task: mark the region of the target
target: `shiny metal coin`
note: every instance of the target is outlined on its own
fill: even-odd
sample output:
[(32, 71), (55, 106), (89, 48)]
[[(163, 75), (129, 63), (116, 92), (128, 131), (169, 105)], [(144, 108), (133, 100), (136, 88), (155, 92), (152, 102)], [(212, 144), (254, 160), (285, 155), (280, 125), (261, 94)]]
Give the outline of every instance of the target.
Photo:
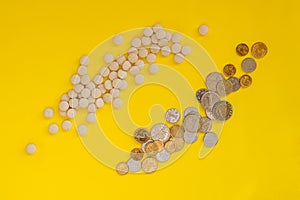
[(184, 133), (184, 141), (189, 144), (191, 144), (197, 141), (198, 137), (198, 133), (193, 133), (186, 131)]
[(233, 91), (233, 86), (231, 82), (227, 80), (223, 80), (225, 81), (219, 81), (216, 87), (217, 91), (218, 94), (223, 97), (224, 96), (228, 95), (229, 94)]
[(251, 87), (252, 81), (252, 80), (251, 76), (250, 76), (246, 74), (245, 74), (241, 76), (239, 80), (240, 81), (240, 85), (245, 88), (249, 87), (250, 85)]
[(208, 147), (212, 147), (216, 145), (218, 141), (218, 137), (215, 133), (211, 132), (209, 132), (205, 134), (203, 138), (204, 144), (204, 145)]
[(142, 143), (143, 143), (149, 140), (150, 138), (150, 136), (148, 130), (144, 128), (139, 128), (135, 131), (134, 136), (134, 138), (137, 142)]
[(196, 94), (196, 98), (198, 102), (201, 102), (201, 99), (204, 93), (206, 93), (208, 90), (204, 88), (200, 88), (202, 89), (197, 90)]
[(137, 161), (131, 158), (127, 161), (128, 169), (129, 167), (129, 172), (136, 172), (140, 170), (141, 168), (141, 161)]
[(212, 108), (205, 110), (206, 115), (209, 119), (214, 120), (215, 120), (215, 119), (212, 113)]
[(142, 162), (141, 167), (142, 165), (142, 170), (146, 173), (152, 173), (156, 171), (158, 167), (158, 164), (156, 159), (152, 157), (149, 157), (145, 158)]
[(218, 94), (212, 91), (210, 91), (206, 92), (202, 97), (201, 100), (201, 104), (202, 106), (205, 110), (210, 109), (211, 109), (216, 102), (220, 101), (220, 98)]
[(169, 141), (168, 140), (170, 136), (170, 130), (167, 125), (166, 125), (162, 123), (157, 123), (159, 124), (154, 125), (151, 130), (150, 133), (151, 136), (153, 140), (159, 140), (163, 142)]
[(241, 85), (240, 87), (240, 82), (238, 78), (236, 77), (231, 77), (227, 80), (230, 81), (232, 84), (232, 91), (234, 92), (240, 89)]
[(253, 57), (258, 58), (256, 59), (262, 58), (267, 54), (268, 50), (267, 46), (264, 43), (260, 42), (256, 42), (251, 48), (251, 52), (253, 56)]
[(171, 108), (167, 110), (165, 117), (167, 122), (174, 124), (178, 122), (180, 118), (180, 113), (177, 109), (173, 108)]
[(144, 154), (142, 149), (140, 148), (135, 148), (131, 150), (131, 154), (130, 154), (132, 159), (137, 160), (142, 160)]
[(170, 140), (174, 142), (176, 147), (175, 152), (177, 152), (183, 149), (185, 142), (183, 138), (173, 138)]
[(205, 133), (211, 130), (212, 126), (212, 120), (206, 117), (202, 117), (200, 120), (200, 125), (199, 132), (204, 133)]
[(116, 172), (121, 175), (124, 175), (128, 173), (129, 169), (128, 165), (126, 165), (128, 164), (124, 162), (120, 162), (116, 167)]
[(212, 91), (216, 91), (216, 87), (218, 82), (222, 80), (224, 80), (224, 76), (221, 73), (217, 72), (213, 72), (209, 74), (206, 78), (206, 84), (208, 89)]
[(167, 152), (165, 149), (161, 151), (156, 154), (156, 157), (157, 161), (161, 162), (165, 162), (169, 160), (170, 158), (170, 154), (171, 153)]
[(145, 148), (146, 146), (146, 145), (152, 142), (155, 142), (153, 140), (150, 140), (146, 141), (146, 142), (142, 144), (142, 150), (145, 154), (146, 152)]
[(238, 44), (236, 48), (236, 52), (239, 56), (243, 56), (247, 55), (249, 51), (249, 47), (245, 44), (243, 43), (239, 43), (241, 44)]
[(227, 120), (232, 116), (233, 112), (233, 108), (231, 104), (229, 102), (225, 101), (219, 101), (213, 106), (212, 113), (213, 116), (216, 120), (223, 121)]
[(175, 152), (176, 150), (176, 143), (174, 141), (170, 140), (166, 142), (164, 146), (165, 150), (171, 154)]
[(257, 65), (255, 60), (252, 58), (245, 58), (242, 62), (241, 66), (243, 71), (247, 73), (251, 73), (251, 72), (255, 71)]
[(190, 114), (199, 114), (199, 112), (197, 108), (193, 107), (189, 107), (185, 109), (184, 112), (184, 117), (185, 117)]
[(191, 115), (187, 115), (184, 119), (183, 124), (184, 130), (189, 132), (196, 133), (197, 133), (197, 132), (199, 128), (200, 116), (196, 114), (189, 114)]
[(170, 133), (172, 137), (184, 138), (183, 137), (184, 130), (183, 126), (177, 125), (173, 125), (170, 129)]
[(234, 65), (232, 64), (228, 64), (224, 66), (223, 70), (223, 74), (228, 77), (234, 76), (236, 72), (236, 69)]

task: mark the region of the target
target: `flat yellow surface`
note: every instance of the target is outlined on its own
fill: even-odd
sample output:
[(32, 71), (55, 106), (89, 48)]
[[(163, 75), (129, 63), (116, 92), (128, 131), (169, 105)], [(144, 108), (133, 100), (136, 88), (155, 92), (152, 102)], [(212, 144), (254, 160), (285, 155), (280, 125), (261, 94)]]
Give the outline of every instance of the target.
[[(298, 76), (300, 72), (299, 61), (299, 4), (292, 0), (268, 1), (255, 0), (249, 1), (155, 1), (56, 1), (13, 1), (0, 2), (1, 46), (1, 75), (0, 82), (1, 100), (0, 181), (0, 199), (145, 199), (223, 199), (234, 200), (249, 199), (253, 200), (300, 199), (300, 159), (299, 92), (300, 84)], [(45, 120), (42, 115), (43, 109), (48, 105), (56, 108), (61, 94), (70, 88), (69, 78), (76, 70), (80, 56), (88, 53), (101, 42), (112, 35), (125, 30), (160, 23), (167, 27), (189, 35), (206, 49), (220, 70), (228, 62), (234, 63), (238, 68), (238, 75), (242, 74), (239, 64), (242, 59), (235, 54), (235, 46), (242, 41), (250, 45), (257, 41), (264, 41), (270, 50), (264, 59), (258, 60), (258, 68), (252, 75), (254, 84), (248, 89), (243, 89), (227, 98), (234, 106), (234, 115), (225, 125), (219, 143), (210, 155), (204, 159), (198, 159), (200, 142), (192, 145), (179, 160), (170, 166), (151, 175), (133, 175), (119, 176), (115, 171), (101, 164), (86, 151), (74, 129), (68, 132), (61, 131), (55, 136), (48, 134), (47, 127), (50, 122), (60, 123), (62, 119), (57, 116), (51, 120)], [(177, 100), (171, 95), (169, 101), (166, 93), (160, 98), (144, 98), (143, 92), (154, 95), (158, 89), (149, 87), (134, 96), (136, 102), (145, 101), (143, 103), (130, 104), (133, 119), (142, 124), (148, 119), (143, 118), (151, 104), (157, 102), (167, 107)], [(111, 125), (109, 116), (105, 117), (101, 115), (106, 122), (106, 126), (115, 130), (110, 137), (115, 141), (119, 136), (119, 147), (131, 149), (135, 143)], [(32, 142), (37, 145), (36, 155), (28, 156), (25, 152), (25, 145)], [(209, 26), (209, 34), (204, 37), (199, 36), (197, 29), (202, 22)], [(190, 79), (194, 88), (204, 87), (203, 80)], [(191, 68), (184, 73), (192, 73)], [(108, 107), (104, 112), (109, 113)]]

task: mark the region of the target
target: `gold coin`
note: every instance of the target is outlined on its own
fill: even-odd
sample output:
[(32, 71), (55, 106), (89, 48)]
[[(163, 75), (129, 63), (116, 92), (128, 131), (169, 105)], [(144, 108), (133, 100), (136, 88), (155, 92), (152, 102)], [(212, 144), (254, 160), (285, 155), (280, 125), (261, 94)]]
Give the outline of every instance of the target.
[(252, 83), (252, 78), (248, 75), (246, 74), (240, 77), (240, 85), (245, 88), (250, 86)]
[(170, 129), (170, 133), (172, 137), (183, 138), (183, 136), (184, 130), (182, 126), (178, 125), (173, 125)]
[(145, 148), (145, 152), (149, 155), (154, 155), (160, 151), (164, 148), (164, 146), (163, 142), (162, 142), (158, 140), (151, 142), (147, 144), (146, 144)]
[(131, 154), (131, 158), (138, 161), (141, 160), (142, 160), (143, 156), (143, 152), (141, 148), (134, 148), (133, 150), (132, 148)]
[(169, 154), (170, 152), (170, 154), (175, 152), (176, 150), (176, 143), (174, 141), (170, 140), (169, 141), (165, 143), (165, 149)]
[(174, 142), (176, 146), (176, 150), (175, 151), (177, 152), (181, 150), (182, 149), (183, 149), (185, 142), (182, 138), (173, 138), (170, 140)]
[(252, 52), (253, 57), (258, 58), (256, 59), (262, 58), (267, 54), (268, 50), (267, 46), (264, 43), (260, 42), (256, 42), (256, 43), (252, 45), (251, 50), (251, 54)]
[(146, 157), (148, 158), (145, 158), (142, 162), (141, 166), (144, 172), (147, 173), (151, 173), (157, 170), (158, 166), (158, 164), (156, 159), (151, 157)]
[(152, 143), (155, 143), (153, 144), (157, 146), (157, 152), (161, 151), (161, 149), (162, 151), (164, 147), (164, 143), (163, 142), (159, 140), (156, 140)]
[(127, 164), (128, 163), (122, 162), (121, 162), (116, 166), (116, 170), (118, 174), (123, 175), (127, 174), (129, 170), (129, 168)]
[(236, 67), (232, 64), (228, 64), (224, 66), (223, 71), (224, 75), (228, 77), (234, 76), (236, 72)]
[(239, 43), (241, 44), (238, 44), (236, 48), (236, 52), (239, 56), (243, 56), (247, 55), (249, 51), (249, 47), (245, 44), (243, 43)]
[(144, 128), (139, 128), (135, 131), (134, 136), (135, 140), (140, 143), (142, 144), (143, 143), (149, 140), (150, 138), (148, 130)]

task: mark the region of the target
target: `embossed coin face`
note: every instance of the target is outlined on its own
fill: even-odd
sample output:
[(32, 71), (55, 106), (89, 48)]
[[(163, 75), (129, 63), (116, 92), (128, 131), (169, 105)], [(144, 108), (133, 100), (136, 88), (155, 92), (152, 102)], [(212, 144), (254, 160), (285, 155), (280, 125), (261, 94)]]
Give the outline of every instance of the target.
[(178, 125), (173, 125), (170, 129), (170, 133), (172, 137), (184, 138), (183, 137), (184, 129), (182, 126)]
[(223, 71), (224, 75), (230, 77), (230, 76), (234, 76), (236, 72), (236, 67), (232, 64), (228, 64), (224, 66)]
[(199, 128), (200, 117), (199, 115), (191, 114), (187, 116), (184, 119), (183, 124), (184, 130), (192, 133), (197, 133), (197, 132)]
[(227, 120), (232, 116), (233, 112), (233, 110), (232, 106), (229, 102), (225, 101), (218, 101), (213, 107), (212, 112), (213, 116), (216, 120), (223, 121)]
[(140, 170), (141, 168), (141, 161), (137, 161), (131, 158), (127, 161), (127, 164), (129, 168), (129, 172), (136, 172)]
[(116, 166), (116, 170), (118, 174), (123, 175), (127, 174), (129, 170), (129, 168), (127, 164), (128, 163), (122, 162), (121, 162)]
[(165, 162), (169, 160), (170, 156), (170, 155), (169, 151), (168, 153), (165, 149), (156, 154), (156, 157), (157, 161), (161, 162)]
[(207, 92), (202, 96), (201, 100), (201, 104), (202, 106), (205, 110), (210, 109), (212, 108), (214, 104), (220, 100), (220, 98), (218, 94), (214, 92), (210, 91), (208, 92)]
[(143, 143), (150, 139), (149, 132), (148, 133), (147, 129), (143, 128), (139, 128), (135, 131), (134, 136), (135, 140), (140, 143)]
[(217, 88), (217, 93), (221, 96), (225, 96), (229, 94), (233, 91), (233, 86), (231, 82), (227, 80), (223, 80), (225, 81), (219, 81), (216, 88)]
[(131, 158), (135, 160), (142, 160), (144, 152), (143, 154), (143, 152), (141, 148), (134, 148), (133, 150), (132, 148), (131, 154)]
[(154, 142), (153, 140), (150, 140), (146, 141), (146, 142), (142, 144), (142, 151), (146, 153), (146, 152), (145, 148), (147, 144)]
[(175, 152), (177, 152), (183, 149), (185, 142), (183, 139), (184, 138), (173, 138), (170, 140), (174, 142), (176, 147)]
[(198, 133), (191, 133), (187, 131), (185, 131), (184, 134), (184, 141), (189, 144), (191, 144), (197, 141), (198, 137)]
[(219, 81), (224, 80), (224, 78), (222, 74), (218, 72), (213, 72), (209, 74), (206, 78), (206, 84), (208, 89), (214, 91), (216, 91), (216, 86)]
[(207, 92), (208, 90), (204, 88), (200, 88), (202, 89), (197, 90), (196, 94), (196, 98), (198, 102), (200, 102), (203, 94)]
[(159, 140), (163, 142), (165, 142), (169, 139), (170, 135), (170, 130), (167, 125), (166, 125), (162, 123), (157, 123), (159, 124), (154, 125), (152, 128), (150, 133), (153, 140)]
[(170, 140), (166, 142), (164, 147), (166, 151), (170, 153), (171, 154), (175, 152), (176, 150), (176, 143), (174, 141)]
[(207, 117), (212, 120), (216, 120), (215, 119), (213, 116), (212, 112), (212, 108), (208, 108), (210, 109), (206, 109), (205, 112)]
[(199, 132), (205, 133), (211, 130), (212, 126), (212, 122), (211, 119), (210, 119), (207, 117), (202, 117), (200, 120), (200, 125)]
[(236, 48), (236, 52), (239, 56), (243, 56), (247, 55), (249, 51), (249, 47), (245, 44), (243, 43), (239, 43), (241, 44), (238, 44)]
[(185, 109), (184, 112), (184, 117), (185, 117), (190, 114), (199, 114), (199, 112), (197, 108), (193, 107), (189, 107)]
[(251, 72), (255, 71), (256, 67), (256, 65), (257, 65), (255, 60), (252, 58), (245, 58), (242, 62), (241, 67), (242, 65), (242, 70), (247, 73), (251, 73)]
[(232, 88), (233, 92), (234, 92), (240, 89), (240, 82), (238, 78), (236, 77), (231, 77), (227, 80), (230, 81), (232, 84)]
[(149, 157), (145, 158), (142, 162), (142, 170), (146, 173), (152, 173), (156, 171), (158, 167), (158, 164), (156, 159), (152, 157)]
[(158, 151), (158, 146), (155, 144), (153, 143), (155, 142), (151, 142), (146, 144), (144, 150), (145, 148), (145, 152), (148, 154), (146, 155), (155, 155)]
[(174, 124), (178, 122), (180, 118), (180, 113), (177, 109), (173, 108), (171, 108), (167, 110), (165, 117), (167, 122)]
[(208, 147), (212, 147), (216, 145), (218, 141), (218, 137), (215, 133), (211, 132), (209, 132), (205, 134), (203, 138), (204, 144), (204, 145)]
[(249, 75), (245, 74), (246, 75), (241, 76), (239, 81), (241, 86), (245, 88), (249, 87), (252, 83), (252, 79)]
[(253, 45), (251, 48), (251, 52), (253, 56), (253, 57), (258, 58), (256, 59), (262, 58), (267, 54), (268, 50), (267, 46), (263, 43), (262, 42), (258, 42), (254, 44)]

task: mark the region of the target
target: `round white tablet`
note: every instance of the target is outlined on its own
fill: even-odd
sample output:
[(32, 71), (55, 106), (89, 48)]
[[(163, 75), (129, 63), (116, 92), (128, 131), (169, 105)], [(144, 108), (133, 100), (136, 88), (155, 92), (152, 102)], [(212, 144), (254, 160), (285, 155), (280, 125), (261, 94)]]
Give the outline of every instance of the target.
[(133, 38), (131, 42), (131, 45), (134, 47), (139, 48), (141, 45), (141, 39), (139, 38)]
[(76, 110), (74, 109), (69, 109), (67, 112), (67, 116), (70, 118), (75, 118), (76, 114)]
[(84, 98), (81, 98), (79, 101), (79, 106), (82, 108), (87, 108), (89, 103), (88, 99)]
[(93, 82), (89, 82), (86, 86), (86, 88), (90, 89), (91, 90), (95, 88), (96, 86)]
[(90, 77), (87, 75), (83, 75), (81, 78), (81, 84), (86, 85), (90, 82)]
[(99, 72), (99, 74), (103, 77), (107, 77), (108, 76), (110, 72), (109, 68), (105, 67), (102, 67)]
[(69, 105), (72, 109), (73, 108), (77, 109), (79, 105), (79, 100), (76, 98), (72, 99), (70, 99), (69, 101)]
[(172, 34), (168, 31), (166, 31), (166, 37), (164, 37), (168, 40), (166, 41), (170, 41), (172, 37)]
[(121, 70), (118, 70), (118, 77), (121, 79), (125, 79), (127, 76), (127, 72), (123, 70), (119, 69)]
[(103, 77), (98, 74), (96, 75), (95, 75), (94, 79), (94, 83), (98, 85), (102, 83), (103, 81)]
[(190, 46), (185, 45), (185, 46), (182, 47), (181, 52), (184, 56), (186, 56), (190, 54), (191, 53), (191, 49)]
[(81, 96), (84, 98), (88, 98), (89, 97), (91, 93), (89, 89), (88, 88), (84, 88), (81, 92)]
[(97, 98), (99, 98), (100, 97), (102, 93), (100, 89), (98, 88), (94, 88), (93, 90), (92, 88), (91, 96), (96, 99)]
[(139, 74), (135, 76), (135, 83), (139, 85), (143, 83), (144, 81), (144, 76), (141, 74)]
[(113, 107), (116, 108), (120, 108), (121, 107), (123, 103), (121, 99), (119, 98), (117, 98), (113, 100)]
[(102, 98), (98, 98), (95, 103), (96, 107), (98, 108), (102, 108), (104, 106), (104, 102)]
[(129, 71), (131, 75), (133, 75), (134, 76), (138, 74), (140, 70), (139, 68), (140, 67), (135, 66), (131, 67)]
[(172, 39), (171, 39), (173, 43), (180, 43), (181, 41), (182, 36), (178, 33), (174, 33), (172, 36)]
[(79, 125), (77, 129), (78, 134), (82, 136), (86, 134), (88, 130), (87, 127), (88, 126), (83, 125)]
[(145, 46), (147, 46), (151, 44), (151, 38), (149, 37), (143, 36), (141, 42), (142, 40), (142, 45)]
[(106, 53), (104, 56), (104, 62), (108, 64), (112, 63), (114, 59), (114, 56), (110, 53)]
[(152, 53), (151, 53), (149, 54), (148, 54), (147, 58), (146, 58), (149, 63), (154, 63), (156, 60), (156, 55)]
[(80, 59), (80, 63), (81, 65), (85, 65), (85, 66), (89, 64), (90, 60), (88, 56), (82, 56)]
[(143, 68), (145, 64), (143, 60), (138, 60), (134, 65), (138, 67), (140, 68), (138, 69), (142, 69)]
[(111, 103), (112, 101), (112, 95), (109, 93), (107, 93), (103, 95), (103, 101), (106, 103)]
[(144, 32), (143, 30), (144, 36), (150, 37), (153, 33), (153, 29), (149, 27), (144, 28)]
[(132, 62), (130, 63), (135, 63), (138, 59), (138, 55), (134, 53), (130, 53), (128, 56), (128, 61)]
[(126, 60), (122, 65), (122, 69), (126, 71), (129, 70), (130, 66), (131, 68), (131, 63), (130, 62)]
[(162, 29), (161, 29), (157, 31), (156, 34), (157, 39), (162, 39), (166, 37), (166, 32)]
[(204, 24), (200, 26), (198, 30), (200, 35), (204, 36), (208, 34), (208, 30), (209, 30), (207, 25)]
[(154, 24), (152, 28), (155, 33), (156, 33), (163, 28), (161, 24), (155, 24), (155, 26)]
[(80, 82), (80, 76), (77, 74), (73, 74), (70, 79), (71, 83), (74, 85), (81, 83)]
[(113, 43), (116, 45), (121, 45), (123, 42), (123, 37), (122, 36), (118, 34), (119, 35), (115, 35), (113, 38)]
[(61, 101), (69, 101), (70, 97), (69, 98), (68, 94), (64, 93), (61, 97)]
[(105, 89), (108, 90), (112, 89), (112, 84), (111, 80), (106, 80), (104, 83)]
[(51, 134), (56, 134), (58, 132), (59, 128), (57, 124), (53, 123), (49, 125), (48, 128), (48, 132)]
[(116, 60), (119, 65), (121, 65), (126, 61), (126, 57), (123, 55), (119, 55)]
[(77, 84), (76, 86), (75, 84), (74, 90), (76, 93), (80, 93), (83, 89), (85, 87), (81, 84)]
[(119, 86), (120, 84), (119, 89), (121, 90), (125, 90), (128, 86), (128, 84), (126, 80), (121, 80)]
[(133, 53), (137, 54), (138, 53), (138, 49), (134, 47), (130, 47), (127, 52), (128, 54)]
[(145, 48), (140, 48), (138, 52), (139, 57), (144, 58), (148, 55), (148, 50)]
[(114, 61), (111, 63), (110, 62), (109, 69), (112, 71), (117, 71), (119, 67), (119, 66), (118, 62)]
[(159, 41), (154, 33), (151, 37), (151, 42), (155, 44), (157, 44)]
[(160, 46), (156, 45), (158, 44), (153, 44), (150, 48), (151, 53), (154, 53), (155, 54), (159, 52), (160, 50)]
[(48, 119), (52, 118), (54, 115), (54, 110), (51, 108), (46, 108), (43, 113), (44, 117)]
[(30, 143), (26, 145), (26, 150), (27, 154), (31, 155), (35, 153), (36, 151), (36, 145), (31, 143)]
[(63, 130), (66, 131), (70, 130), (72, 127), (72, 122), (69, 120), (65, 120), (61, 123), (63, 124), (61, 125)]
[(171, 51), (170, 47), (169, 46), (165, 46), (161, 48), (161, 54), (166, 57), (170, 55)]
[(111, 79), (111, 81), (118, 77), (118, 73), (115, 71), (114, 71), (110, 73), (108, 77), (110, 81)]
[(168, 40), (164, 38), (164, 39), (159, 40), (158, 44), (160, 47), (167, 46), (169, 44)]
[(67, 101), (61, 101), (59, 105), (60, 112), (61, 111), (67, 111), (69, 107), (69, 105)]
[(115, 98), (119, 96), (120, 92), (120, 90), (119, 89), (113, 88), (114, 89), (110, 90), (110, 94), (112, 94), (113, 98)]
[(79, 75), (82, 75), (80, 76), (85, 75), (86, 75), (88, 71), (88, 68), (87, 67), (82, 65), (82, 66), (79, 67), (77, 71)]
[(183, 62), (184, 60), (184, 56), (180, 53), (176, 54), (174, 57), (174, 61), (179, 64)]
[(73, 90), (69, 90), (68, 92), (68, 96), (71, 98), (75, 98), (79, 95)]
[(174, 43), (171, 47), (173, 53), (176, 54), (180, 52), (181, 50), (181, 45), (178, 43)]
[(96, 122), (97, 118), (95, 113), (89, 113), (87, 116), (86, 120), (88, 121), (86, 122), (92, 123)]
[(113, 80), (112, 84), (113, 88), (120, 88), (121, 80), (122, 79), (117, 78)]
[(90, 103), (92, 104), (89, 104), (88, 108), (88, 112), (93, 113), (95, 113), (97, 110), (96, 104), (94, 103)]
[(152, 74), (156, 74), (159, 70), (159, 66), (156, 64), (151, 64), (149, 67), (149, 72)]

